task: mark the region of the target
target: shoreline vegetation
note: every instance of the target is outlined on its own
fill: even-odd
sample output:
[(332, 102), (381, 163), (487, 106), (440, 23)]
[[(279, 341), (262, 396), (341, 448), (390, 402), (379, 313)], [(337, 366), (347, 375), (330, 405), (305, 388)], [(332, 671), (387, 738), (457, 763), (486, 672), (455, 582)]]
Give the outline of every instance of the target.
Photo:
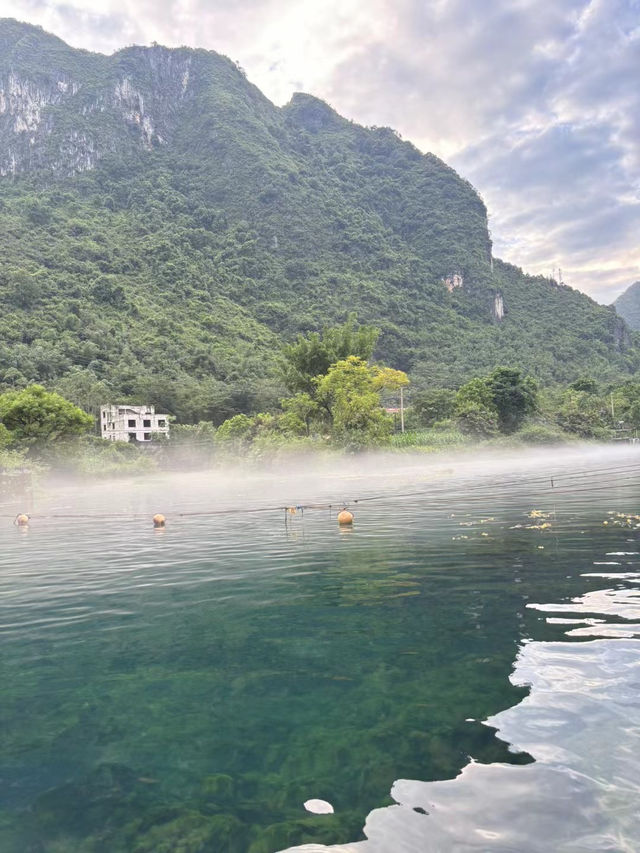
[[(632, 440), (640, 426), (640, 382), (603, 385), (586, 376), (567, 386), (542, 387), (515, 367), (496, 367), (491, 373), (473, 379), (457, 388), (412, 388), (407, 374), (371, 360), (379, 332), (375, 327), (358, 325), (353, 315), (343, 325), (303, 336), (283, 348), (280, 367), (283, 396), (278, 407), (272, 411), (236, 414), (218, 425), (204, 421), (193, 424), (172, 423), (170, 439), (158, 435), (150, 446), (104, 440), (96, 433), (96, 418), (82, 408), (82, 399), (70, 400), (37, 384), (0, 394), (0, 487), (5, 491), (22, 478), (57, 473), (80, 478), (206, 468), (233, 461), (280, 463), (307, 454), (334, 456), (379, 450), (394, 453), (427, 453), (558, 445), (579, 442)], [(403, 415), (405, 431), (400, 431), (399, 397), (410, 391)]]

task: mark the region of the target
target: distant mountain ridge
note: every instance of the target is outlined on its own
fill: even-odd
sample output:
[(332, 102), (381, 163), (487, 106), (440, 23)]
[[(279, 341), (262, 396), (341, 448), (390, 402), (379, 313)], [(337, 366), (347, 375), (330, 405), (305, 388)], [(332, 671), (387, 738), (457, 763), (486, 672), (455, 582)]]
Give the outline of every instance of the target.
[(614, 301), (613, 306), (620, 317), (622, 317), (629, 327), (634, 330), (640, 330), (640, 281), (637, 281), (631, 285)]
[(349, 309), (382, 328), (378, 357), (411, 373), (415, 383), (453, 386), (502, 362), (519, 366), (545, 381), (568, 381), (587, 372), (607, 380), (637, 370), (640, 353), (623, 320), (580, 293), (492, 258), (485, 205), (473, 187), (434, 155), (424, 155), (389, 128), (363, 128), (343, 118), (321, 100), (299, 92), (283, 109), (273, 106), (230, 60), (211, 51), (155, 46), (126, 48), (108, 57), (74, 49), (39, 28), (6, 19), (0, 21), (0, 229), (4, 252), (0, 265), (0, 381), (6, 388), (39, 379), (84, 402), (110, 392), (151, 401), (185, 419), (220, 418), (234, 411), (259, 407), (279, 394), (274, 366), (281, 342), (300, 332), (342, 320)]

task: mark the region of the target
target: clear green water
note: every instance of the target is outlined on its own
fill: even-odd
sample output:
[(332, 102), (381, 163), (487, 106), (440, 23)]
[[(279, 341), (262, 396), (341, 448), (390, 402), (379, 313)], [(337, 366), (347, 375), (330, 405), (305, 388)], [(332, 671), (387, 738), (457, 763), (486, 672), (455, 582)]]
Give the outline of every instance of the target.
[[(84, 520), (35, 518), (26, 533), (3, 520), (0, 529), (0, 699), (0, 849), (3, 853), (150, 852), (268, 853), (298, 844), (356, 841), (370, 810), (390, 803), (389, 792), (396, 779), (451, 780), (473, 759), (482, 764), (529, 765), (530, 753), (508, 748), (518, 731), (503, 740), (483, 720), (523, 701), (528, 690), (509, 681), (523, 640), (564, 642), (570, 651), (565, 625), (550, 623), (531, 603), (562, 602), (604, 586), (602, 578), (584, 576), (606, 552), (634, 549), (635, 530), (602, 526), (608, 509), (635, 511), (640, 493), (632, 484), (598, 480), (598, 489), (549, 489), (530, 482), (535, 470), (495, 482), (457, 474), (418, 495), (359, 504), (353, 532), (341, 532), (329, 510), (309, 511), (285, 523), (282, 513), (172, 519), (163, 533), (151, 529), (147, 518)], [(168, 506), (191, 509), (207, 500), (209, 486), (180, 481), (77, 493), (66, 489), (39, 506), (74, 511), (128, 507), (149, 515)], [(310, 816), (301, 805), (311, 797), (331, 801), (335, 815)], [(550, 529), (527, 529), (532, 508), (554, 513)], [(366, 495), (364, 479), (348, 486)], [(268, 489), (258, 488), (260, 499), (268, 503)], [(325, 494), (336, 487), (325, 477)]]

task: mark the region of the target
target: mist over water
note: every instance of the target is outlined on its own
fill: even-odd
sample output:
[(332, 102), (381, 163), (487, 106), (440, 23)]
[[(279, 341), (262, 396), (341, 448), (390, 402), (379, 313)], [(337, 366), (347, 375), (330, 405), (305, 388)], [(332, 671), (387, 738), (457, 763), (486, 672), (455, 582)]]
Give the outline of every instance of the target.
[[(0, 850), (99, 851), (178, 849), (266, 853), (313, 842), (357, 851), (490, 850), (547, 851), (636, 850), (640, 843), (636, 806), (639, 791), (638, 628), (638, 457), (634, 448), (607, 447), (443, 457), (397, 456), (309, 459), (258, 468), (241, 467), (76, 486), (62, 481), (2, 501), (0, 534), (1, 730)], [(335, 815), (309, 815), (302, 804), (316, 797), (332, 803)], [(335, 514), (345, 504), (356, 514), (353, 529), (339, 530)], [(10, 524), (19, 510), (33, 516), (26, 532)], [(167, 515), (167, 529), (154, 531), (150, 518), (158, 511)]]

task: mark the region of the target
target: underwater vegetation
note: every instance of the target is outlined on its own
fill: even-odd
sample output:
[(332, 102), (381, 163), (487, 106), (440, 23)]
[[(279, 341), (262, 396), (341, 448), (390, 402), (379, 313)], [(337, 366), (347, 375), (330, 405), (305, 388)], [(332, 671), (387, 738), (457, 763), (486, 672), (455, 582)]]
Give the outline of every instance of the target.
[[(102, 524), (35, 523), (24, 533), (9, 525), (0, 528), (1, 736), (0, 851), (9, 853), (268, 853), (306, 843), (332, 844), (360, 839), (366, 815), (387, 803), (395, 779), (453, 779), (468, 762), (526, 764), (531, 756), (511, 750), (483, 720), (519, 702), (528, 692), (508, 680), (523, 638), (557, 639), (561, 631), (527, 606), (530, 601), (560, 601), (582, 592), (591, 579), (579, 577), (595, 551), (620, 550), (621, 528), (603, 524), (602, 492), (586, 510), (579, 510), (572, 494), (501, 494), (480, 491), (359, 506), (353, 528), (343, 532), (326, 512), (309, 513), (275, 525), (268, 516), (193, 518), (172, 518), (164, 531), (105, 518)], [(334, 814), (312, 815), (303, 808), (311, 797), (331, 802)], [(630, 518), (619, 495), (606, 519)]]

